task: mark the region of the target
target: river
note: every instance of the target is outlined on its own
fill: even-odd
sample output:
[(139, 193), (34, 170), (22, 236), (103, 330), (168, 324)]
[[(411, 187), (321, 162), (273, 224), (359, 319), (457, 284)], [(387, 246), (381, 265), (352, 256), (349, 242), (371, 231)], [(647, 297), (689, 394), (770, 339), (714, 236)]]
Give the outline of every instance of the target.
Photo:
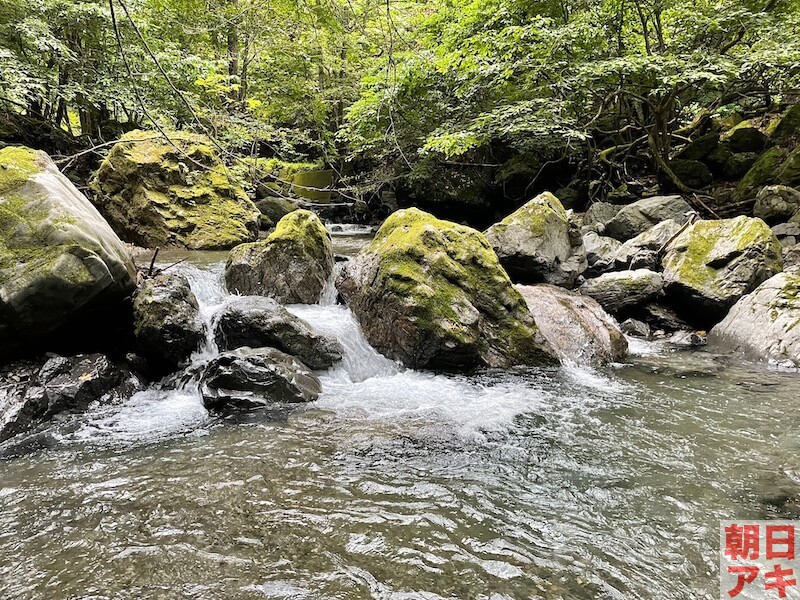
[[(599, 369), (571, 366), (450, 376), (405, 370), (368, 347), (346, 307), (330, 304), (289, 308), (320, 332), (338, 337), (346, 349), (345, 361), (320, 375), (325, 390), (317, 403), (227, 419), (208, 415), (193, 388), (152, 387), (123, 403), (64, 418), (52, 425), (54, 447), (0, 462), (0, 598), (93, 599), (164, 598), (320, 599), (324, 598), (459, 599), (718, 598), (719, 519), (794, 518), (796, 510), (774, 506), (777, 490), (796, 491), (800, 378), (706, 351), (679, 351), (654, 343), (632, 341), (632, 354), (625, 363)], [(226, 297), (221, 278), (224, 253), (194, 253), (175, 268), (189, 277), (207, 321)], [(352, 254), (365, 239), (349, 230), (334, 236), (337, 252)], [(210, 342), (195, 361), (216, 352)]]

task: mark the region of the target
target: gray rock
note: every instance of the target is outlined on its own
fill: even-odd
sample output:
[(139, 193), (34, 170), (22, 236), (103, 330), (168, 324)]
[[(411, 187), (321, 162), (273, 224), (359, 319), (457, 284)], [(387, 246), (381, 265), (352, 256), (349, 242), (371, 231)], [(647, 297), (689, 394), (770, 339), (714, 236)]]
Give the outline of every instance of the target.
[(287, 214), (299, 208), (297, 203), (289, 199), (271, 196), (255, 201), (255, 205), (262, 214), (261, 225), (261, 229), (269, 229), (275, 226), (276, 223)]
[(661, 330), (668, 332), (673, 332), (691, 329), (691, 326), (683, 319), (678, 314), (675, 310), (670, 307), (654, 302), (644, 304), (637, 313), (652, 329)]
[(134, 299), (134, 333), (141, 352), (150, 362), (156, 371), (167, 372), (187, 361), (191, 354), (196, 351), (205, 339), (204, 327), (200, 321), (198, 303), (185, 276), (178, 274), (163, 273), (155, 277), (147, 279), (143, 282)]
[(771, 230), (778, 240), (782, 247), (791, 247), (800, 243), (800, 223), (784, 223), (773, 226)]
[(686, 348), (692, 348), (704, 346), (707, 344), (707, 336), (695, 331), (678, 331), (669, 337), (668, 342), (674, 346)]
[(620, 360), (627, 354), (628, 343), (614, 319), (604, 311), (600, 305), (591, 298), (550, 285), (537, 285), (535, 286), (517, 286), (521, 293), (542, 334), (561, 359), (584, 364), (604, 363)]
[(227, 303), (215, 316), (214, 334), (219, 350), (230, 350), (245, 346), (255, 348), (269, 346), (298, 357), (304, 364), (313, 369), (325, 369), (342, 359), (343, 349), (337, 340), (315, 334), (308, 323), (290, 313), (282, 306), (270, 298), (253, 296), (232, 297)]
[(585, 275), (588, 277), (594, 277), (613, 269), (616, 252), (623, 245), (619, 241), (613, 238), (602, 236), (592, 230), (583, 235), (583, 242), (586, 254), (588, 265)]
[(649, 338), (651, 334), (650, 326), (646, 323), (632, 318), (629, 318), (621, 323), (620, 328), (623, 333), (634, 337)]
[(613, 219), (620, 211), (622, 207), (613, 203), (601, 202), (594, 202), (587, 210), (584, 216), (584, 220), (583, 227), (584, 231), (594, 231), (603, 235), (607, 223)]
[(774, 274), (782, 270), (783, 265), (780, 244), (763, 220), (741, 216), (736, 218), (713, 221), (699, 221), (687, 228), (670, 246), (663, 260), (664, 278), (668, 298), (689, 318), (699, 327), (706, 327), (719, 321), (738, 300)]
[(280, 220), (275, 229), (266, 240), (237, 246), (230, 253), (225, 269), (225, 279), (228, 290), (232, 293), (268, 296), (284, 304), (304, 303), (309, 304), (317, 303), (324, 287), (333, 269), (334, 260), (330, 236), (319, 218), (310, 211), (300, 209), (289, 213)]
[(200, 381), (200, 389), (205, 406), (210, 410), (225, 412), (248, 411), (266, 407), (276, 403), (290, 403), (309, 402), (317, 399), (322, 391), (321, 383), (308, 367), (295, 358), (273, 348), (240, 348), (219, 355), (210, 361), (205, 368)]
[(84, 410), (97, 401), (108, 402), (120, 399), (134, 392), (138, 384), (127, 370), (115, 364), (102, 353), (69, 357), (52, 357), (41, 366), (31, 362), (12, 363), (0, 372), (0, 442), (27, 431), (51, 418), (58, 413), (67, 410)]
[(800, 327), (796, 327), (800, 320), (800, 274), (794, 272), (778, 274), (765, 281), (751, 293), (741, 298), (733, 307), (725, 318), (711, 330), (709, 344), (724, 349), (732, 349), (783, 366), (800, 367)]
[(753, 214), (770, 224), (781, 223), (787, 221), (800, 211), (800, 191), (790, 187), (782, 185), (773, 185), (762, 188), (757, 194)]
[(605, 234), (621, 241), (626, 241), (646, 231), (658, 223), (670, 219), (680, 223), (685, 222), (689, 213), (693, 212), (691, 206), (678, 195), (672, 196), (659, 196), (643, 199), (625, 207), (606, 225)]
[(0, 356), (11, 357), (19, 350), (45, 342), (52, 344), (56, 330), (79, 323), (84, 335), (111, 333), (125, 314), (125, 300), (133, 291), (136, 274), (134, 265), (124, 245), (92, 204), (56, 167), (46, 154), (21, 147), (7, 147), (0, 150), (0, 206), (3, 216), (0, 223)]
[(669, 219), (658, 224), (621, 245), (614, 255), (615, 268), (619, 270), (644, 268), (657, 271), (660, 267), (661, 257), (658, 252), (680, 231), (682, 225), (673, 220)]
[(414, 208), (395, 212), (384, 223), (370, 244), (345, 266), (337, 280), (337, 287), (358, 321), (368, 342), (385, 355), (415, 368), (466, 369), (481, 366), (497, 367), (551, 364), (556, 362), (553, 352), (539, 331), (518, 290), (513, 287), (497, 256), (481, 233), (468, 227), (438, 219), (427, 213)]
[(586, 257), (579, 231), (570, 224), (569, 216), (557, 198), (549, 192), (544, 192), (498, 223), (491, 226), (485, 233), (487, 239), (497, 254), (501, 263), (513, 280), (525, 283), (546, 282), (570, 288), (586, 268)]
[(578, 291), (597, 300), (605, 309), (613, 314), (622, 312), (653, 299), (662, 293), (663, 281), (661, 274), (645, 269), (632, 270), (607, 273), (596, 278), (587, 280)]

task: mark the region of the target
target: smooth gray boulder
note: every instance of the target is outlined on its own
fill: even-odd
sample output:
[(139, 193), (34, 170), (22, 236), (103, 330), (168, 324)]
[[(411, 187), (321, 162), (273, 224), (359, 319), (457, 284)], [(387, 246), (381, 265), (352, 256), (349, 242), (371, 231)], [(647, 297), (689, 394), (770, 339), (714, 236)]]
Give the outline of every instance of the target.
[(685, 222), (688, 214), (692, 213), (693, 209), (681, 196), (674, 195), (670, 196), (657, 196), (640, 200), (624, 207), (606, 225), (604, 234), (624, 242), (646, 231), (658, 223), (670, 219), (680, 223)]
[(11, 363), (0, 371), (0, 442), (25, 432), (66, 410), (85, 410), (94, 402), (110, 402), (129, 396), (139, 384), (127, 370), (113, 363), (107, 356), (100, 354), (66, 357), (56, 356), (48, 359), (43, 365), (30, 362)]
[(664, 247), (680, 230), (682, 225), (673, 220), (669, 219), (658, 224), (621, 245), (614, 255), (615, 268), (620, 270), (644, 268), (645, 269), (656, 270), (660, 269), (661, 257), (659, 253)]
[(627, 354), (628, 344), (616, 321), (592, 298), (551, 285), (542, 284), (533, 286), (517, 286), (521, 293), (542, 334), (562, 361), (571, 361), (581, 364), (605, 363), (621, 360)]
[(701, 327), (712, 325), (724, 317), (728, 310), (744, 295), (756, 288), (759, 284), (782, 270), (783, 266), (781, 247), (768, 225), (760, 219), (741, 216), (736, 218), (711, 221), (701, 220), (688, 227), (670, 246), (663, 259), (664, 279), (668, 298), (691, 320)]
[(368, 342), (384, 355), (415, 368), (463, 370), (482, 366), (497, 367), (555, 364), (555, 355), (539, 331), (519, 292), (513, 285), (485, 237), (474, 229), (439, 219), (415, 208), (396, 211), (384, 223), (370, 244), (345, 266), (337, 281), (337, 287), (359, 323)]
[(294, 357), (273, 348), (241, 348), (222, 353), (207, 363), (200, 380), (200, 390), (206, 409), (223, 412), (249, 411), (267, 407), (274, 404), (310, 402), (317, 399), (322, 392), (321, 383), (308, 367)]
[(319, 218), (308, 210), (299, 209), (289, 213), (280, 219), (275, 229), (265, 240), (237, 246), (230, 253), (225, 269), (225, 280), (228, 290), (232, 293), (244, 295), (260, 295), (270, 297), (283, 304), (292, 304), (296, 303), (313, 304), (319, 301), (322, 291), (333, 269), (334, 259), (330, 236)]
[(800, 367), (800, 277), (797, 272), (784, 272), (776, 275), (765, 281), (752, 292), (739, 300), (731, 309), (727, 316), (710, 331), (709, 344), (724, 349), (733, 349), (778, 365), (792, 367)]
[(593, 231), (589, 231), (583, 235), (583, 242), (586, 254), (588, 266), (585, 272), (586, 277), (595, 277), (614, 268), (615, 256), (622, 243), (615, 239), (601, 235)]
[(308, 323), (292, 314), (283, 307), (270, 298), (254, 296), (232, 297), (215, 316), (214, 331), (215, 340), (220, 350), (224, 351), (246, 346), (255, 348), (269, 346), (295, 356), (312, 369), (325, 369), (342, 359), (343, 349), (337, 340), (328, 337), (315, 334)]
[(577, 228), (571, 227), (569, 217), (558, 198), (548, 192), (543, 192), (517, 210), (485, 231), (485, 235), (512, 280), (524, 283), (546, 282), (571, 288), (587, 266), (582, 240)]
[(769, 224), (775, 224), (782, 223), (791, 219), (795, 215), (800, 213), (800, 191), (790, 187), (782, 185), (771, 185), (763, 188), (757, 193), (755, 205), (753, 211), (754, 216), (759, 217)]
[(127, 249), (93, 205), (58, 169), (46, 154), (23, 147), (0, 148), (0, 298), (0, 357), (10, 357), (21, 349), (46, 341), (51, 345), (61, 328), (83, 331), (82, 336), (112, 334), (129, 313), (125, 303), (135, 286), (136, 270)]
[(606, 310), (613, 314), (621, 313), (655, 298), (661, 294), (664, 286), (662, 276), (658, 273), (645, 269), (638, 269), (607, 273), (595, 278), (588, 280), (577, 290), (582, 294), (592, 297)]
[(623, 208), (620, 205), (606, 202), (595, 202), (589, 207), (584, 215), (583, 226), (583, 231), (593, 231), (605, 235), (604, 231), (607, 223), (611, 221), (620, 211)]
[(146, 357), (156, 372), (167, 372), (186, 362), (192, 353), (198, 350), (205, 338), (205, 330), (200, 320), (197, 300), (185, 276), (173, 273), (165, 273), (144, 280), (134, 299), (134, 332), (140, 352)]

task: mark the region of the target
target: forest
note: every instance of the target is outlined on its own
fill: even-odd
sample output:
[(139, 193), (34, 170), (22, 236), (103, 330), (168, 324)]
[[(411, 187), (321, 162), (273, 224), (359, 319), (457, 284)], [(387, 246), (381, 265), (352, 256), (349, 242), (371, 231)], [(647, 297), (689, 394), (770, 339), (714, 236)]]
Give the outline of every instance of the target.
[(386, 203), (437, 208), (440, 214), (485, 225), (541, 190), (556, 191), (562, 201), (578, 208), (615, 196), (638, 195), (654, 186), (697, 196), (698, 211), (737, 212), (724, 183), (711, 192), (707, 175), (673, 160), (690, 139), (710, 131), (710, 121), (766, 119), (790, 106), (800, 90), (800, 4), (795, 0), (450, 0), (442, 2), (403, 0), (162, 0), (0, 0), (0, 140), (22, 143), (50, 152), (76, 181), (83, 182), (118, 137), (133, 129), (188, 130), (209, 135), (229, 165), (239, 164), (250, 189), (281, 178), (282, 164), (314, 165), (335, 171), (331, 185), (346, 203), (361, 199), (380, 217)]

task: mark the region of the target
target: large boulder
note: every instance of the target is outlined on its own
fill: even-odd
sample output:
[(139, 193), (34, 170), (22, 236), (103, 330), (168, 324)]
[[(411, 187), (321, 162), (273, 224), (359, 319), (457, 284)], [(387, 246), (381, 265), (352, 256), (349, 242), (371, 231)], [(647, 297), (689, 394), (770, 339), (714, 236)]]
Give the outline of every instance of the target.
[(698, 189), (706, 187), (712, 182), (713, 178), (710, 170), (704, 163), (697, 160), (675, 159), (669, 162), (670, 168), (678, 179), (685, 185), (691, 188)]
[(768, 278), (782, 270), (781, 246), (767, 224), (760, 219), (741, 216), (737, 218), (713, 221), (699, 221), (688, 228), (671, 244), (663, 259), (664, 277), (668, 297), (699, 325), (713, 324), (722, 318), (733, 304)]
[(120, 322), (131, 318), (125, 300), (134, 289), (136, 273), (134, 265), (124, 245), (95, 208), (57, 168), (46, 154), (23, 147), (7, 147), (0, 150), (0, 357), (11, 355), (23, 347), (35, 345), (46, 337), (50, 344), (63, 335), (74, 336), (76, 331), (87, 338), (117, 331)]
[(256, 206), (261, 213), (261, 229), (270, 229), (274, 227), (277, 222), (287, 214), (299, 208), (298, 202), (285, 198), (272, 196), (268, 196), (255, 202)]
[(541, 335), (522, 297), (500, 265), (498, 257), (482, 234), (468, 227), (437, 219), (428, 213), (413, 208), (394, 212), (384, 223), (371, 243), (346, 265), (337, 281), (338, 288), (359, 322), (368, 341), (379, 351), (412, 367), (426, 368), (461, 369), (482, 366), (540, 365), (556, 362), (552, 350)]
[(200, 390), (206, 409), (224, 412), (248, 411), (267, 407), (276, 403), (294, 403), (315, 401), (322, 392), (320, 381), (306, 366), (297, 359), (273, 348), (240, 348), (232, 351), (222, 353), (207, 363), (200, 380)]
[(604, 234), (624, 242), (646, 231), (660, 222), (671, 219), (681, 223), (685, 221), (688, 213), (693, 212), (691, 206), (680, 196), (674, 195), (672, 196), (659, 196), (643, 199), (622, 208), (613, 219), (606, 224)]
[(767, 142), (767, 136), (759, 129), (747, 121), (743, 121), (722, 135), (722, 140), (726, 142), (733, 153), (758, 153), (763, 150)]
[(615, 253), (614, 260), (616, 268), (620, 270), (629, 269), (647, 269), (656, 270), (660, 268), (661, 257), (659, 253), (672, 238), (680, 231), (682, 226), (673, 220), (669, 219), (658, 224), (624, 243)]
[(627, 353), (628, 345), (625, 337), (614, 319), (593, 299), (555, 286), (543, 284), (532, 286), (517, 286), (521, 293), (543, 336), (561, 359), (581, 363), (602, 363), (621, 360)]
[(607, 202), (594, 202), (587, 210), (584, 216), (583, 227), (583, 231), (593, 231), (597, 233), (604, 234), (606, 225), (619, 213), (622, 208), (620, 205)]
[(281, 218), (273, 232), (263, 241), (238, 246), (230, 252), (225, 269), (225, 279), (228, 290), (232, 293), (268, 296), (283, 304), (301, 303), (313, 304), (319, 301), (321, 293), (333, 269), (334, 260), (330, 235), (318, 217), (308, 210), (296, 210)]
[(753, 165), (742, 178), (735, 190), (734, 199), (740, 201), (749, 200), (755, 197), (758, 192), (761, 188), (775, 180), (775, 173), (785, 157), (785, 152), (780, 148), (774, 147), (768, 149), (760, 155)]
[(756, 195), (756, 201), (753, 214), (770, 224), (782, 223), (792, 218), (796, 213), (800, 212), (800, 191), (790, 187), (781, 185), (773, 185), (762, 188)]
[(571, 234), (569, 217), (558, 198), (548, 192), (543, 192), (498, 223), (491, 226), (485, 233), (486, 238), (492, 246), (504, 267), (513, 280), (527, 283), (546, 282), (571, 287), (587, 266), (585, 252), (580, 234)]
[(586, 277), (593, 277), (613, 269), (615, 261), (615, 256), (622, 244), (616, 239), (600, 235), (593, 231), (589, 231), (583, 235), (583, 242), (587, 257), (588, 267), (585, 273)]
[(586, 281), (578, 290), (582, 294), (592, 297), (606, 310), (614, 314), (620, 314), (656, 298), (661, 294), (664, 286), (662, 276), (658, 273), (645, 269), (638, 269), (607, 273)]
[(785, 366), (800, 367), (800, 321), (800, 274), (796, 273), (780, 273), (765, 281), (751, 293), (741, 298), (732, 308), (726, 317), (712, 329), (709, 338), (710, 344), (744, 352), (752, 356)]
[(156, 133), (136, 130), (122, 136), (102, 163), (92, 183), (99, 208), (117, 233), (127, 241), (146, 248), (173, 245), (194, 249), (227, 249), (241, 243), (255, 240), (258, 233), (260, 213), (213, 150), (210, 140), (204, 136), (183, 132), (170, 134), (169, 143)]
[(126, 396), (134, 391), (136, 385), (130, 373), (112, 362), (106, 355), (92, 354), (69, 357), (53, 356), (42, 365), (29, 362), (10, 363), (0, 371), (0, 442), (25, 432), (65, 410), (84, 410), (97, 401), (109, 402)]
[(305, 364), (313, 369), (326, 369), (343, 358), (343, 348), (336, 339), (315, 334), (308, 323), (290, 313), (282, 306), (270, 298), (254, 296), (231, 297), (221, 310), (215, 315), (214, 336), (219, 349), (224, 351), (246, 346), (255, 348), (269, 346), (298, 357)]
[(178, 274), (163, 273), (143, 282), (134, 299), (134, 331), (141, 353), (149, 360), (156, 371), (169, 371), (187, 361), (191, 354), (197, 350), (205, 339), (205, 331), (199, 317), (199, 309), (197, 300), (185, 276)]

